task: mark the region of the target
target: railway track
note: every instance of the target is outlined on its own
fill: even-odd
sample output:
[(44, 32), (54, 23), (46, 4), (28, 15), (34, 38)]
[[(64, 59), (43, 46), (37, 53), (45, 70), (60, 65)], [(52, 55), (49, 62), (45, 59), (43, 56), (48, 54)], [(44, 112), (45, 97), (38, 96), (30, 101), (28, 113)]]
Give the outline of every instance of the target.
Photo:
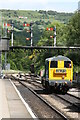
[[(63, 100), (71, 104), (71, 105), (73, 105), (74, 107), (77, 107), (78, 111), (80, 112), (80, 98), (69, 93), (67, 93), (64, 98), (64, 95), (58, 95), (58, 94), (55, 94), (57, 97), (61, 98)], [(32, 84), (36, 86), (39, 86), (40, 88), (44, 88), (41, 85), (38, 85), (38, 82), (36, 80)], [(36, 83), (35, 83), (36, 82)], [(37, 83), (37, 84), (36, 83)]]
[(74, 95), (69, 93), (66, 94), (70, 96), (71, 96), (79, 100), (80, 100), (80, 97)]
[[(53, 92), (54, 95), (67, 102), (68, 104), (69, 102), (71, 106), (72, 104), (76, 109), (77, 107), (77, 111), (80, 112), (80, 98), (76, 96), (69, 93), (65, 94), (65, 97), (64, 95), (54, 94)], [(37, 85), (41, 88), (43, 88), (39, 85)], [(34, 82), (34, 84), (33, 83), (31, 84), (36, 85), (37, 86)]]
[[(38, 77), (36, 76), (35, 78), (34, 74), (30, 75), (32, 74), (26, 74), (28, 75), (24, 75), (24, 78), (26, 79), (17, 78), (12, 76), (13, 78), (14, 79), (24, 81), (32, 84), (36, 86), (40, 86), (39, 87), (44, 89), (41, 84), (41, 80), (39, 75)], [(80, 97), (74, 95), (69, 93), (66, 94), (70, 96), (71, 96), (79, 100), (80, 100)], [(79, 91), (80, 91), (80, 90), (79, 89)]]
[[(72, 111), (79, 113), (80, 111), (79, 102), (80, 104), (79, 100), (80, 102), (80, 99), (79, 98), (74, 96), (75, 95), (68, 94), (64, 95), (56, 94), (48, 94), (46, 98), (46, 94), (45, 96), (44, 94), (46, 93), (43, 94), (39, 92), (39, 88), (42, 92), (43, 88), (40, 83), (35, 80), (35, 78), (33, 81), (31, 77), (30, 79), (28, 75), (29, 80), (26, 81), (26, 83), (24, 79), (21, 79), (21, 82), (19, 79), (19, 82), (25, 86), (26, 86), (27, 82), (31, 85), (28, 87), (27, 85), (28, 90), (29, 88), (31, 92), (32, 91), (36, 96), (36, 93), (38, 97), (39, 95), (43, 100), (48, 102), (51, 107), (54, 105), (51, 103), (52, 102), (48, 100), (51, 99), (53, 100), (55, 97), (55, 100), (62, 102), (62, 100), (64, 104), (68, 104), (65, 106), (72, 106), (75, 110)], [(65, 114), (69, 119), (68, 113), (67, 116), (66, 114), (66, 112), (62, 110), (63, 112), (60, 113), (65, 113)], [(73, 114), (77, 114), (75, 113), (71, 113), (72, 114), (71, 117)], [(50, 98), (47, 99), (48, 96)], [(67, 118), (67, 117), (64, 118), (68, 119)], [(30, 87), (33, 86), (35, 87)], [(31, 82), (30, 80), (31, 78)], [(58, 110), (59, 112), (59, 109)]]
[[(55, 96), (56, 96), (61, 99), (73, 106), (73, 108), (77, 110), (79, 113), (80, 111), (80, 99), (75, 97), (75, 96), (70, 95), (72, 94), (66, 94), (65, 96), (57, 94), (55, 94)], [(54, 94), (52, 95), (54, 96)]]
[[(47, 116), (45, 117), (50, 116), (50, 118), (54, 118), (54, 120), (58, 118), (59, 119), (64, 120), (68, 120), (70, 119), (66, 117), (62, 112), (58, 110), (54, 107), (51, 105), (49, 105), (51, 104), (47, 101), (42, 97), (40, 97), (42, 96), (38, 94), (30, 87), (29, 87), (26, 85), (21, 81), (18, 82), (24, 86), (24, 88), (27, 88), (29, 92), (30, 90), (31, 94), (29, 95), (34, 94), (35, 97), (36, 95), (35, 100), (37, 96), (38, 100), (36, 101), (37, 103), (39, 99), (40, 102), (38, 103), (42, 102), (43, 106), (42, 107), (45, 108), (45, 106), (46, 106), (46, 109), (45, 109), (44, 110), (43, 115), (45, 112), (46, 110), (47, 115)], [(42, 118), (44, 118), (44, 115), (43, 116), (42, 114)], [(15, 85), (17, 86), (16, 83)], [(39, 116), (40, 117), (41, 119), (41, 116)], [(41, 109), (41, 105), (40, 108)], [(24, 99), (25, 99), (25, 98), (24, 97)], [(35, 106), (34, 105), (34, 107), (35, 107)], [(41, 110), (41, 111), (42, 111), (43, 110)], [(37, 114), (37, 116), (38, 116), (38, 115)]]
[(61, 112), (54, 107), (50, 105), (51, 104), (44, 99), (42, 98), (44, 97), (42, 97), (38, 94), (31, 88), (27, 86), (21, 82), (20, 83), (26, 87), (34, 94), (42, 101), (53, 111), (55, 111), (60, 117), (58, 118), (61, 118), (63, 120), (68, 120), (68, 118)]
[[(28, 74), (26, 78), (27, 82), (29, 82), (35, 85), (36, 86), (38, 86), (44, 89), (41, 84), (41, 81), (40, 76), (36, 77), (35, 78), (33, 74), (32, 77), (31, 76), (29, 80), (27, 80), (27, 79), (29, 75)], [(67, 95), (71, 96), (79, 100), (80, 100), (80, 97), (73, 95), (69, 93), (67, 93)], [(21, 80), (24, 81), (26, 80)], [(34, 80), (31, 80), (32, 79)], [(40, 84), (40, 85), (39, 86), (39, 84)], [(79, 89), (79, 91), (80, 91), (80, 90)]]
[[(56, 107), (57, 105), (57, 109), (61, 111), (66, 115), (69, 117), (67, 118), (75, 118), (73, 117), (77, 118), (77, 120), (78, 120), (78, 117), (79, 109), (75, 106), (73, 105), (75, 104), (70, 104), (72, 103), (66, 100), (65, 99), (65, 95), (62, 95), (64, 99), (63, 99), (56, 94), (48, 94), (40, 88), (38, 86), (36, 89), (36, 85), (34, 88), (34, 85), (30, 84), (29, 88), (30, 87), (35, 90), (33, 91), (36, 91), (37, 93), (38, 94), (44, 99), (49, 102), (49, 103), (51, 106), (55, 106)], [(20, 82), (24, 85), (26, 85), (26, 83), (24, 82)], [(73, 111), (69, 113), (68, 111)], [(59, 103), (59, 107), (58, 105)], [(68, 108), (69, 106), (69, 110)]]

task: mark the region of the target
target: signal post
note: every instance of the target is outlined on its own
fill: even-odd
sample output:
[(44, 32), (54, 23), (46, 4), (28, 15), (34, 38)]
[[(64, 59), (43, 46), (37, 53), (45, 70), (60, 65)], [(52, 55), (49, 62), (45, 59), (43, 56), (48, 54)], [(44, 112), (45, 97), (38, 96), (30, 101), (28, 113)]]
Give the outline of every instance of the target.
[(11, 27), (11, 24), (7, 23), (3, 23), (3, 28), (5, 31), (4, 30), (5, 33), (6, 34), (1, 36), (5, 36), (0, 38), (1, 39), (0, 42), (1, 45), (0, 46), (1, 47), (0, 50), (0, 51), (4, 51), (5, 53), (5, 69), (6, 71), (6, 67), (7, 63), (6, 64), (7, 58), (7, 52), (9, 49), (9, 42), (8, 35), (10, 32), (10, 30), (8, 30), (8, 27)]
[(54, 28), (54, 47), (56, 47), (56, 25)]
[(26, 40), (31, 40), (31, 46), (33, 46), (33, 38), (32, 40), (33, 36), (32, 29), (33, 22), (29, 23), (31, 24), (26, 23), (28, 24), (23, 24), (24, 27), (31, 27), (29, 28), (31, 29), (26, 31), (30, 33), (30, 38), (26, 38)]
[(12, 26), (11, 31), (11, 46), (13, 46), (13, 29), (14, 31), (13, 20), (11, 26)]
[(54, 35), (50, 36), (50, 38), (54, 38), (54, 47), (56, 47), (56, 26), (52, 27), (54, 28), (46, 28), (47, 31), (54, 31)]

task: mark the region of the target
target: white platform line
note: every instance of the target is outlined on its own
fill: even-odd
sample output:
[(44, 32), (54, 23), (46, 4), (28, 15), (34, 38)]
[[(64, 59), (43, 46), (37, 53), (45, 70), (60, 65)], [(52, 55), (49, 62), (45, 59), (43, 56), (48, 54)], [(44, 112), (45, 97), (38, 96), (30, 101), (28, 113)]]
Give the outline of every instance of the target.
[(34, 118), (37, 118), (34, 114), (29, 106), (25, 101), (21, 95), (17, 88), (11, 80), (9, 78), (10, 81), (17, 93), (23, 103), (28, 111), (32, 117), (32, 118), (36, 119)]

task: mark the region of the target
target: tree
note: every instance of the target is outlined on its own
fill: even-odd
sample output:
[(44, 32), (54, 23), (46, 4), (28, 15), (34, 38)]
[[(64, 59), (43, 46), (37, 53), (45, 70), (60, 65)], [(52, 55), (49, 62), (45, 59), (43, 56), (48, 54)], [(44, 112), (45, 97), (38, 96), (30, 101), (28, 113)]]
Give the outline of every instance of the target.
[(66, 32), (67, 30), (66, 35), (66, 42), (68, 46), (79, 45), (80, 45), (80, 13), (76, 12), (70, 20), (68, 26), (67, 24)]
[[(57, 35), (56, 36), (57, 46), (63, 45), (67, 45), (66, 44), (65, 40), (66, 42), (65, 37), (66, 33), (65, 29), (66, 25), (64, 25), (64, 24), (57, 21), (54, 21), (54, 22), (48, 25), (47, 27), (50, 28), (54, 28), (55, 25), (56, 27), (56, 33)], [(45, 45), (52, 46), (54, 43), (54, 39), (50, 39), (50, 36), (54, 36), (54, 31), (48, 31), (45, 29), (41, 37), (41, 39), (38, 44), (38, 45), (42, 45), (40, 44)]]

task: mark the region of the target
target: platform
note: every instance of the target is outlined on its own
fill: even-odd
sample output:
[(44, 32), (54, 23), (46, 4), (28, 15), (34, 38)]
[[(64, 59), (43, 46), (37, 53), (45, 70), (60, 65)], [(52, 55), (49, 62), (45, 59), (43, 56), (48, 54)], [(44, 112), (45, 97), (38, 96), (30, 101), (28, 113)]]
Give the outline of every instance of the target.
[[(10, 80), (4, 79), (0, 79), (0, 120), (3, 118), (31, 118), (35, 117), (34, 112), (33, 114), (30, 108), (29, 107), (29, 111), (28, 109), (24, 103), (21, 99), (17, 92), (16, 91), (15, 87), (13, 85)], [(29, 112), (30, 110), (31, 112), (32, 113)]]

